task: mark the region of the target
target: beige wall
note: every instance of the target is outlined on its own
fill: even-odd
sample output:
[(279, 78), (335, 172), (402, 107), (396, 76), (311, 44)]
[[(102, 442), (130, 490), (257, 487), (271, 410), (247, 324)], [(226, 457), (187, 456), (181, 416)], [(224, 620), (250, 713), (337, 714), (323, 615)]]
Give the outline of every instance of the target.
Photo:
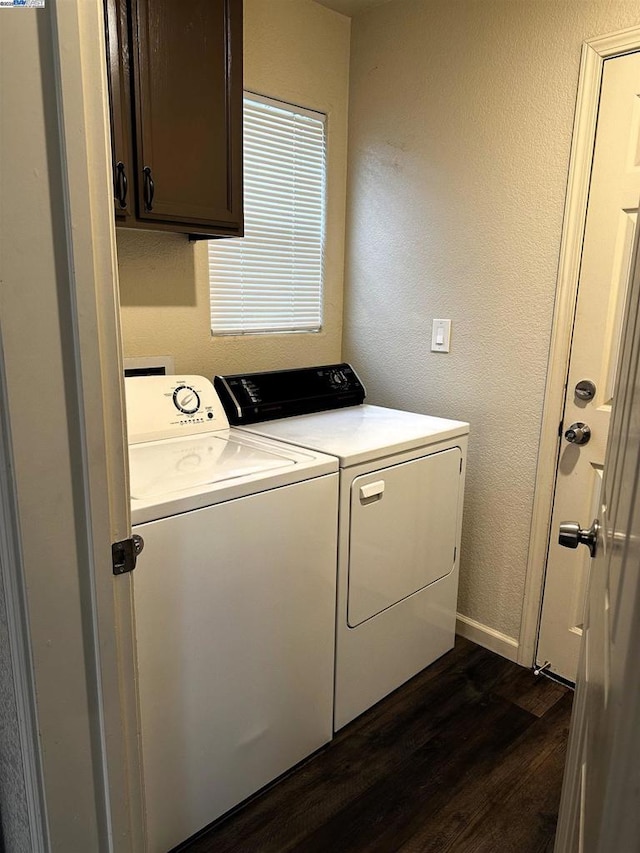
[(184, 235), (118, 230), (118, 242), (122, 327), (125, 356), (175, 355), (176, 371), (208, 375), (256, 369), (284, 368), (339, 360), (341, 355), (349, 40), (349, 19), (308, 0), (245, 0), (245, 85), (247, 89), (328, 113), (328, 146), (327, 230), (325, 264), (326, 287), (323, 331), (317, 334), (297, 334), (212, 338), (210, 334), (206, 242), (190, 244)]
[[(355, 362), (368, 387), (371, 401), (470, 421), (471, 425), (459, 606), (461, 613), (515, 639), (519, 634), (538, 445), (576, 91), (582, 41), (640, 23), (638, 3), (579, 0), (393, 0), (352, 21), (345, 333), (345, 357)], [(452, 318), (452, 353), (430, 353), (431, 319)]]

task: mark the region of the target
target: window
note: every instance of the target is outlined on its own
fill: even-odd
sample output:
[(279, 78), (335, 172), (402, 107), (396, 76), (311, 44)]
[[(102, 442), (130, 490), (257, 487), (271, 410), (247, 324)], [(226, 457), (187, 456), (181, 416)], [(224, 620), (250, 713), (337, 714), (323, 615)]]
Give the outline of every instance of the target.
[(322, 324), (323, 257), (324, 253), (326, 118), (323, 114), (247, 93), (244, 100), (244, 179), (245, 237), (237, 239), (210, 240), (208, 245), (211, 316), (211, 327), (213, 335), (238, 335), (251, 333), (320, 331)]

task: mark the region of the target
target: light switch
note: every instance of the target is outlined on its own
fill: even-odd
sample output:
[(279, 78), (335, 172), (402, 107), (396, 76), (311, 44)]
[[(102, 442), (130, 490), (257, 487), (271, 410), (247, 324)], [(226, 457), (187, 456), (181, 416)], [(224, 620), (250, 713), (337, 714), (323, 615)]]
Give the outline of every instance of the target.
[(432, 326), (432, 336), (431, 351), (436, 352), (450, 352), (451, 319), (434, 319)]

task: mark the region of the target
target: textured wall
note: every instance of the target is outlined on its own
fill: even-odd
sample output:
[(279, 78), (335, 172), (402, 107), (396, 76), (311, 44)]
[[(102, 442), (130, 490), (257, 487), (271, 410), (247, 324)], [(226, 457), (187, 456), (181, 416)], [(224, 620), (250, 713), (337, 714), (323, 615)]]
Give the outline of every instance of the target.
[(247, 89), (328, 113), (328, 136), (327, 236), (325, 258), (325, 302), (323, 331), (317, 334), (294, 334), (212, 338), (210, 333), (206, 243), (189, 244), (184, 235), (118, 230), (118, 246), (124, 356), (175, 355), (176, 370), (211, 375), (215, 373), (297, 366), (339, 360), (341, 354), (349, 46), (349, 19), (308, 0), (245, 0), (245, 85)]
[[(514, 638), (519, 633), (540, 426), (581, 45), (582, 41), (640, 23), (638, 3), (571, 0), (395, 0), (354, 18), (352, 23), (345, 333), (345, 357), (355, 362), (368, 386), (371, 401), (469, 421), (471, 429), (463, 537), (459, 611)], [(431, 319), (452, 318), (452, 351), (448, 355), (430, 352)]]

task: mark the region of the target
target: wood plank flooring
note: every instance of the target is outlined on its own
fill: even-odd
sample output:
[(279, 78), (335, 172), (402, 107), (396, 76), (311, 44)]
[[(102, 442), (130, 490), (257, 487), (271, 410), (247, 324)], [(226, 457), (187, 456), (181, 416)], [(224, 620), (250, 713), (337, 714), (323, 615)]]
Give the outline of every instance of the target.
[(455, 649), (338, 733), (334, 741), (293, 772), (195, 840), (179, 848), (184, 853), (394, 853), (552, 853), (573, 693), (568, 689), (521, 668), (459, 637)]

